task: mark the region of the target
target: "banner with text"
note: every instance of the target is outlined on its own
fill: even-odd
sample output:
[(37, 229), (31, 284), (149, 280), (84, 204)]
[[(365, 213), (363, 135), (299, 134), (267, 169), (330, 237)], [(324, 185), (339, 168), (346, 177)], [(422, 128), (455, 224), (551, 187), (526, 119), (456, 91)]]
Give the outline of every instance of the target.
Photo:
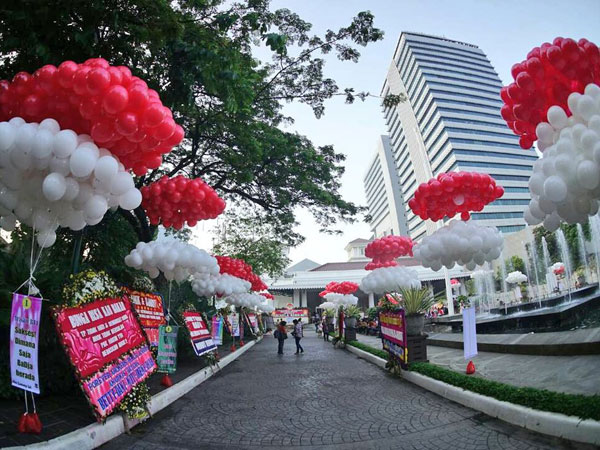
[(275, 321), (283, 320), (289, 323), (293, 321), (293, 319), (305, 319), (304, 323), (307, 323), (309, 316), (309, 310), (306, 308), (286, 309), (278, 309), (272, 312), (272, 316)]
[(183, 315), (185, 323), (190, 333), (190, 336), (193, 347), (196, 354), (198, 356), (216, 349), (216, 346), (206, 325), (200, 313), (193, 311), (185, 311)]
[(98, 419), (105, 418), (135, 386), (147, 378), (157, 367), (128, 298), (124, 296), (119, 298), (109, 298), (101, 299), (76, 307), (62, 307), (54, 308), (53, 312), (60, 338), (71, 362), (79, 376), (79, 381)]
[(258, 331), (258, 325), (257, 318), (256, 314), (252, 313), (249, 313), (247, 316), (251, 329), (255, 335)]
[(143, 329), (149, 341), (150, 345), (154, 346), (158, 346), (159, 334), (158, 326), (166, 324), (165, 314), (162, 297), (156, 293), (148, 293), (131, 289), (127, 287), (122, 287), (123, 291), (129, 298), (137, 314)]
[(406, 362), (406, 339), (405, 316), (405, 310), (400, 310), (398, 311), (383, 311), (379, 313), (379, 319), (383, 348), (388, 351), (390, 355), (403, 362)]
[(146, 379), (156, 368), (156, 364), (147, 345), (145, 345), (120, 358), (109, 364), (103, 369), (99, 371), (82, 383), (84, 391), (99, 417), (105, 417), (113, 411), (119, 404), (124, 397), (138, 384)]
[(222, 345), (223, 339), (223, 329), (224, 321), (222, 317), (216, 315), (212, 317), (212, 326), (211, 335), (215, 345)]
[(177, 355), (177, 346), (178, 326), (164, 325), (159, 326), (159, 337), (157, 359), (158, 371), (164, 373), (173, 373), (176, 371)]
[(239, 314), (235, 313), (231, 313), (233, 314), (229, 314), (228, 318), (231, 329), (230, 328), (231, 335), (235, 337), (239, 337), (240, 335), (240, 331)]
[(10, 357), (12, 386), (38, 394), (40, 394), (38, 366), (38, 346), (40, 318), (43, 299), (34, 297), (13, 293), (10, 327)]
[(143, 334), (126, 297), (99, 300), (77, 307), (56, 308), (55, 316), (59, 334), (71, 361), (80, 375), (84, 378), (95, 372), (127, 351), (146, 343)]

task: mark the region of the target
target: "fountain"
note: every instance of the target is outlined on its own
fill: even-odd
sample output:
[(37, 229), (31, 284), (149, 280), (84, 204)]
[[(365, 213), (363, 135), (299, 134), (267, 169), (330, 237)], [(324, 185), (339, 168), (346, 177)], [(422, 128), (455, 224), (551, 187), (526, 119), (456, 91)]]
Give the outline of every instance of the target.
[(551, 293), (557, 285), (556, 275), (551, 271), (549, 269), (552, 264), (550, 257), (546, 239), (542, 237), (543, 264), (546, 281), (547, 292)]
[(571, 284), (572, 266), (569, 251), (568, 245), (565, 238), (564, 233), (561, 228), (558, 228), (555, 233), (558, 247), (561, 254), (562, 261), (565, 267), (565, 282), (569, 298), (569, 302), (571, 299), (571, 289), (570, 282)]
[(596, 267), (597, 281), (600, 281), (600, 218), (596, 215), (590, 217), (589, 222), (590, 227), (591, 231), (592, 241), (594, 245), (595, 254), (596, 262)]
[(479, 313), (484, 311), (488, 313), (492, 307), (493, 301), (493, 296), (495, 291), (494, 286), (493, 272), (489, 266), (486, 268), (481, 267), (481, 268), (472, 273), (471, 277), (474, 281), (479, 307)]
[(585, 244), (585, 239), (582, 226), (579, 223), (576, 225), (578, 238), (579, 248), (579, 254), (581, 262), (584, 264), (585, 272), (584, 270), (585, 282), (591, 282), (591, 278), (587, 256)]
[(541, 298), (542, 296), (540, 292), (541, 288), (539, 283), (538, 268), (537, 263), (538, 265), (538, 258), (535, 240), (531, 227), (527, 227), (528, 231), (531, 238), (530, 247), (530, 256), (533, 264), (533, 268), (536, 286), (536, 295), (537, 295), (540, 307), (541, 307)]
[[(531, 295), (532, 293), (534, 298), (540, 298), (539, 292), (538, 291), (539, 287), (536, 283), (536, 285), (533, 284), (532, 276), (532, 272), (536, 269), (532, 270), (532, 269), (530, 261), (529, 254), (528, 254), (524, 261), (528, 278), (528, 284), (531, 288)], [(537, 273), (535, 273), (534, 277), (537, 283)], [(526, 248), (524, 241), (523, 243), (522, 241), (522, 245)], [(540, 308), (541, 306), (541, 300), (540, 302)]]
[(506, 268), (506, 264), (504, 259), (503, 252), (501, 252), (500, 256), (501, 278), (502, 287), (503, 295), (503, 300), (505, 308), (506, 311), (506, 309), (508, 301), (507, 289), (506, 276), (507, 278)]

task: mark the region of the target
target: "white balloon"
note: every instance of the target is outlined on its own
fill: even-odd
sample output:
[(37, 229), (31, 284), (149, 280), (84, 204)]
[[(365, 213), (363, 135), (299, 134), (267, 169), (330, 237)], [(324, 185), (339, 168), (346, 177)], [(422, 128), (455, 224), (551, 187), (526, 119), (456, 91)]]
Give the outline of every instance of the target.
[(42, 120), (39, 125), (39, 129), (42, 129), (50, 131), (53, 135), (59, 132), (60, 130), (60, 125), (55, 119), (49, 118), (46, 119)]
[(53, 152), (57, 157), (62, 158), (66, 158), (70, 156), (74, 152), (77, 147), (78, 143), (77, 135), (74, 131), (70, 130), (62, 130), (57, 133), (54, 137), (53, 148)]
[(70, 173), (70, 160), (67, 158), (61, 158), (54, 156), (50, 158), (49, 167), (50, 171), (59, 173), (64, 176), (68, 176)]
[(132, 177), (128, 172), (121, 171), (114, 176), (111, 183), (110, 190), (114, 195), (119, 196), (134, 188), (135, 188), (134, 182)]
[(39, 246), (43, 248), (47, 248), (51, 246), (55, 243), (56, 239), (56, 233), (54, 231), (48, 230), (49, 231), (44, 231), (39, 233), (37, 236), (37, 241)]
[(118, 164), (116, 160), (113, 156), (107, 155), (105, 156), (101, 156), (98, 160), (95, 167), (94, 172), (95, 177), (99, 180), (110, 185), (110, 183), (118, 171)]
[(0, 122), (0, 151), (6, 151), (10, 149), (14, 144), (16, 136), (16, 131), (14, 127), (10, 123), (6, 122)]
[(61, 174), (57, 173), (50, 173), (44, 180), (42, 187), (43, 194), (48, 200), (53, 202), (61, 199), (65, 194), (67, 185), (65, 179)]
[(86, 203), (83, 210), (86, 217), (93, 219), (101, 219), (108, 209), (108, 205), (105, 197), (98, 195), (93, 195)]
[(83, 144), (76, 148), (70, 158), (70, 170), (76, 177), (86, 177), (90, 175), (95, 168), (97, 157), (94, 153), (93, 149), (89, 147), (89, 144)]
[(119, 198), (119, 203), (120, 207), (126, 210), (132, 210), (136, 208), (141, 204), (142, 198), (141, 192), (135, 188), (129, 190), (123, 194)]

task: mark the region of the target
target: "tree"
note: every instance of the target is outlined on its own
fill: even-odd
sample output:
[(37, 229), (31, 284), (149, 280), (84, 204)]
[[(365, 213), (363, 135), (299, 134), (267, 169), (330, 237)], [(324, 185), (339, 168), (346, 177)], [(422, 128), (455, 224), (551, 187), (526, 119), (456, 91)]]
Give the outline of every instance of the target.
[(527, 274), (525, 264), (523, 259), (517, 255), (512, 255), (507, 266), (510, 265), (511, 271), (519, 271), (524, 274)]
[[(59, 0), (51, 5), (40, 5), (33, 8), (26, 2), (11, 2), (0, 11), (0, 78), (10, 78), (19, 71), (33, 71), (45, 64), (58, 64), (67, 58), (80, 62), (90, 57), (103, 57), (113, 64), (127, 65), (161, 95), (164, 104), (171, 108), (177, 121), (186, 130), (186, 138), (182, 145), (166, 156), (166, 164), (137, 180), (138, 186), (148, 184), (163, 175), (183, 174), (192, 177), (201, 177), (232, 203), (257, 206), (265, 211), (266, 223), (290, 230), (294, 223), (294, 208), (304, 207), (311, 211), (324, 230), (332, 231), (338, 220), (352, 221), (361, 209), (340, 197), (339, 190), (344, 158), (330, 146), (316, 147), (306, 137), (283, 131), (278, 126), (291, 119), (281, 114), (282, 102), (299, 101), (310, 106), (317, 117), (323, 116), (325, 100), (343, 94), (348, 102), (369, 97), (368, 93), (355, 93), (351, 87), (342, 89), (324, 74), (324, 60), (318, 56), (334, 51), (340, 60), (357, 62), (360, 54), (357, 48), (382, 39), (384, 33), (373, 26), (373, 16), (367, 12), (360, 12), (347, 27), (327, 31), (324, 36), (310, 35), (311, 25), (286, 8), (270, 12), (268, 0), (254, 0), (231, 4), (221, 0), (135, 0), (74, 3), (68, 0)], [(141, 206), (132, 213), (119, 210), (141, 240), (148, 241), (155, 235)], [(252, 57), (252, 46), (260, 42), (272, 50), (273, 63), (262, 64)], [(401, 97), (391, 96), (383, 100), (387, 103), (402, 101)]]
[(258, 274), (266, 274), (273, 278), (281, 275), (290, 262), (287, 253), (290, 245), (298, 241), (292, 236), (278, 235), (268, 223), (261, 217), (246, 215), (242, 212), (229, 212), (224, 215), (222, 227), (217, 230), (217, 240), (213, 247), (213, 253), (242, 259), (253, 267), (254, 272)]

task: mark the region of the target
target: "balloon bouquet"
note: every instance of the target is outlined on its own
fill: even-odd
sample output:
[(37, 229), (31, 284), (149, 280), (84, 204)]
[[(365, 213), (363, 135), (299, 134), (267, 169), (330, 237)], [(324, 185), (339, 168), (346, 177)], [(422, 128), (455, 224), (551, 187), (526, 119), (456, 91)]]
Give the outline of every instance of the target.
[(445, 216), (452, 217), (460, 213), (462, 221), (454, 220), (430, 235), (425, 237), (413, 249), (414, 255), (423, 265), (437, 271), (444, 266), (450, 269), (457, 263), (464, 266), (469, 270), (474, 270), (476, 266), (489, 262), (499, 257), (503, 246), (503, 238), (496, 227), (479, 226), (469, 220), (471, 211), (481, 211), (488, 204), (501, 197), (505, 190), (497, 184), (494, 179), (487, 174), (472, 172), (453, 172), (441, 174), (418, 187), (413, 198), (408, 203), (413, 212), (424, 220), (440, 221)]
[(356, 283), (346, 281), (342, 282), (331, 282), (326, 285), (325, 290), (319, 293), (320, 296), (326, 299), (326, 302), (320, 305), (321, 308), (326, 309), (355, 305), (358, 303), (358, 298), (353, 295), (358, 289), (359, 285)]
[(402, 256), (413, 255), (413, 242), (409, 237), (392, 235), (377, 239), (369, 243), (365, 249), (365, 255), (373, 259), (364, 267), (371, 272), (361, 280), (360, 289), (366, 293), (379, 293), (379, 294), (396, 292), (402, 288), (420, 288), (421, 284), (416, 271), (399, 265), (395, 258)]
[(551, 43), (546, 42), (530, 51), (525, 60), (514, 65), (511, 71), (515, 81), (501, 90), (501, 96), (504, 102), (501, 112), (508, 125), (520, 138), (520, 145), (526, 149), (531, 147), (536, 140), (538, 149), (543, 152), (543, 157), (535, 163), (529, 183), (532, 199), (523, 216), (529, 225), (543, 224), (548, 231), (555, 231), (562, 221), (572, 224), (585, 222), (598, 212), (598, 203), (600, 196), (600, 55), (598, 47), (585, 39), (576, 40), (558, 37)]

